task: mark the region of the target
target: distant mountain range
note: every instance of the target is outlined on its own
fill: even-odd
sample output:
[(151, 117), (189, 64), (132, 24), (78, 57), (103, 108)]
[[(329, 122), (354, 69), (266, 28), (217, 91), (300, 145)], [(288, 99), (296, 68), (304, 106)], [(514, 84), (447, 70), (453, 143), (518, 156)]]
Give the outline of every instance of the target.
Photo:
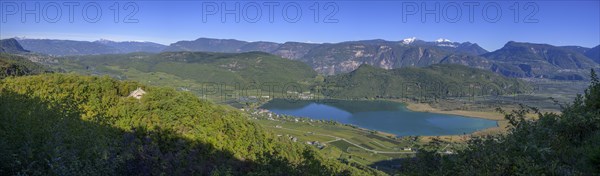
[(96, 43), (101, 44), (112, 47), (118, 50), (119, 53), (123, 53), (142, 52), (156, 53), (160, 52), (166, 48), (167, 46), (161, 44), (149, 42), (140, 42), (130, 41), (118, 42), (107, 40), (100, 40), (93, 42)]
[(0, 53), (8, 53), (15, 54), (26, 53), (30, 51), (24, 49), (17, 40), (13, 39), (2, 39), (4, 40), (0, 40)]
[(367, 64), (386, 69), (390, 69), (406, 67), (423, 67), (435, 64), (457, 64), (469, 66), (474, 68), (487, 69), (510, 77), (539, 77), (544, 78), (578, 80), (585, 78), (589, 68), (597, 68), (600, 61), (597, 56), (598, 47), (594, 49), (578, 46), (556, 46), (541, 44), (514, 42), (509, 42), (502, 48), (496, 51), (489, 52), (475, 43), (466, 42), (462, 43), (443, 39), (439, 39), (435, 41), (425, 41), (414, 38), (408, 38), (400, 41), (368, 40), (318, 44), (294, 42), (288, 42), (281, 44), (269, 42), (248, 42), (230, 39), (219, 39), (201, 38), (193, 41), (182, 41), (172, 44), (164, 50), (169, 51), (235, 52), (262, 51), (293, 60), (298, 60), (310, 65), (313, 69), (322, 74), (331, 75), (353, 71), (363, 64)]
[(212, 52), (221, 52), (234, 53), (256, 51), (271, 52), (279, 48), (281, 44), (277, 43), (269, 42), (249, 42), (231, 39), (218, 39), (204, 38), (200, 38), (193, 41), (181, 41), (174, 43), (167, 47), (164, 51), (189, 51)]
[(274, 55), (262, 52), (230, 53), (224, 53), (192, 52), (185, 51), (181, 52), (165, 52), (157, 54), (139, 53), (102, 55), (74, 56), (70, 56), (61, 58), (60, 64), (69, 70), (73, 70), (84, 73), (89, 73), (96, 75), (110, 74), (119, 77), (125, 77), (129, 74), (138, 72), (138, 76), (144, 74), (153, 74), (159, 72), (171, 75), (188, 80), (192, 80), (201, 83), (240, 83), (249, 84), (254, 83), (258, 84), (267, 82), (282, 83), (296, 82), (316, 77), (318, 74), (307, 65), (301, 62), (282, 58)]
[(586, 78), (590, 68), (598, 68), (599, 58), (599, 47), (590, 48), (578, 46), (554, 46), (550, 45), (518, 42), (509, 42), (502, 48), (492, 52), (487, 51), (475, 43), (465, 42), (455, 42), (445, 39), (439, 39), (435, 41), (425, 41), (414, 38), (408, 38), (400, 41), (372, 40), (351, 41), (336, 43), (321, 43), (323, 44), (295, 42), (278, 43), (261, 41), (257, 42), (250, 42), (232, 39), (222, 39), (201, 38), (191, 41), (180, 41), (167, 46), (149, 42), (118, 42), (103, 40), (93, 42), (62, 40), (34, 39), (16, 39), (22, 44), (24, 49), (34, 52), (60, 56), (110, 54), (138, 52), (148, 52), (152, 53), (182, 51), (238, 53), (256, 51), (265, 52), (289, 59), (303, 62), (307, 64), (320, 74), (331, 75), (350, 72), (365, 64), (386, 69), (390, 69), (406, 67), (424, 67), (435, 64), (458, 64), (481, 69), (487, 69), (506, 76), (515, 77), (535, 77), (557, 79), (580, 80)]
[(47, 54), (57, 56), (82, 55), (114, 54), (137, 52), (144, 52), (157, 53), (162, 51), (166, 46), (160, 44), (149, 42), (134, 42), (130, 41), (126, 42), (117, 42), (105, 40), (100, 40), (92, 42), (86, 41), (63, 40), (45, 39), (27, 39), (17, 38), (16, 40), (25, 48), (36, 53)]
[(388, 69), (409, 66), (425, 66), (437, 63), (441, 63), (441, 60), (450, 55), (455, 54), (477, 55), (489, 52), (476, 44), (468, 42), (463, 43), (453, 42), (443, 38), (433, 42), (428, 42), (412, 38), (399, 41), (369, 40), (319, 44), (295, 42), (287, 42), (282, 44), (270, 42), (249, 42), (230, 39), (220, 39), (200, 38), (193, 41), (181, 41), (170, 45), (164, 51), (191, 51), (214, 52), (238, 52), (259, 51), (266, 52), (290, 59), (302, 61), (312, 66), (317, 72), (330, 75), (340, 73), (350, 72), (358, 67), (359, 65), (364, 63)]
[[(474, 55), (487, 52), (476, 44), (466, 43), (440, 42), (427, 42), (419, 40), (406, 40), (397, 42), (380, 40), (368, 40), (366, 41), (356, 41), (331, 44), (322, 44), (313, 48), (307, 53), (298, 59), (312, 66), (317, 72), (330, 75), (349, 72), (356, 69), (360, 64), (367, 64), (382, 68), (389, 69), (415, 66), (420, 67), (443, 62), (444, 58), (453, 55)], [(478, 61), (468, 61), (472, 63)]]
[(600, 45), (597, 46), (588, 50), (584, 53), (587, 57), (592, 59), (593, 60), (598, 63), (600, 63)]

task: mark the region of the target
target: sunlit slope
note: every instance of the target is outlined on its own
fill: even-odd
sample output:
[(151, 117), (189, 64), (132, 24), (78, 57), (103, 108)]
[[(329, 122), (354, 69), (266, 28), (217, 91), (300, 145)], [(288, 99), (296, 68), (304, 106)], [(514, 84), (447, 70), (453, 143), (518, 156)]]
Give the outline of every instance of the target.
[[(13, 77), (0, 80), (0, 143), (0, 173), (10, 175), (19, 173), (26, 174), (89, 175), (140, 174), (163, 174), (186, 175), (204, 174), (295, 175), (305, 174), (312, 175), (332, 175), (343, 174), (366, 175), (377, 174), (372, 169), (362, 166), (350, 166), (335, 160), (325, 159), (317, 152), (301, 144), (294, 143), (286, 138), (279, 138), (265, 131), (259, 126), (247, 120), (247, 116), (233, 109), (198, 99), (192, 93), (176, 91), (170, 88), (150, 87), (134, 82), (123, 82), (104, 77), (79, 76), (68, 74), (45, 74), (36, 76)], [(147, 92), (139, 100), (128, 96), (133, 90), (139, 87)]]

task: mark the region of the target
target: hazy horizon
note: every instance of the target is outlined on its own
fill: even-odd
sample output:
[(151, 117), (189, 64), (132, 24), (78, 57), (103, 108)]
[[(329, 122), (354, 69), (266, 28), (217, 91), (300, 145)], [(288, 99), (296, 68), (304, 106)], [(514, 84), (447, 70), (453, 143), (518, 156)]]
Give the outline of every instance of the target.
[(600, 18), (599, 1), (551, 1), (529, 2), (479, 1), (428, 1), (424, 2), (412, 1), (378, 1), (367, 3), (360, 1), (327, 2), (323, 1), (188, 1), (177, 3), (166, 1), (123, 2), (119, 1), (71, 1), (67, 2), (59, 1), (7, 1), (2, 3), (0, 38), (20, 37), (88, 41), (104, 39), (115, 41), (147, 41), (166, 45), (183, 40), (194, 40), (198, 38), (234, 39), (245, 41), (266, 41), (280, 43), (289, 41), (313, 43), (335, 43), (349, 41), (380, 39), (391, 41), (397, 41), (412, 37), (426, 41), (432, 41), (442, 38), (458, 42), (471, 42), (491, 51), (501, 48), (508, 41), (543, 43), (558, 46), (569, 46), (573, 45), (591, 48), (600, 44)]

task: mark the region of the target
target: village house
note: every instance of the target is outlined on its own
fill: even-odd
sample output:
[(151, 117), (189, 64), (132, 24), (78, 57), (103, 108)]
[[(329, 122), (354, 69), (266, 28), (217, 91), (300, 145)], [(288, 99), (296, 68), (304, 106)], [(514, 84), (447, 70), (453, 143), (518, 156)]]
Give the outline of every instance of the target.
[(138, 87), (136, 90), (132, 91), (128, 97), (132, 97), (138, 99), (138, 100), (141, 99), (144, 94), (146, 94), (146, 92), (142, 89), (140, 88), (142, 87)]

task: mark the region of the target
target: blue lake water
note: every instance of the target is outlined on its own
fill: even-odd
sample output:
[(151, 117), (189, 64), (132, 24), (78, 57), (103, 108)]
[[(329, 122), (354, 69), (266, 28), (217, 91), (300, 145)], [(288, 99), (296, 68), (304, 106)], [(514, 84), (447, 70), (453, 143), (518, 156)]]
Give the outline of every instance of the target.
[(261, 107), (277, 114), (282, 114), (321, 120), (332, 120), (347, 124), (352, 124), (363, 128), (385, 132), (402, 136), (427, 135), (452, 135), (469, 133), (488, 128), (498, 126), (496, 121), (477, 118), (464, 117), (462, 116), (410, 111), (403, 104), (394, 102), (384, 101), (352, 101), (338, 100), (316, 101), (296, 101), (276, 99), (269, 102)]

